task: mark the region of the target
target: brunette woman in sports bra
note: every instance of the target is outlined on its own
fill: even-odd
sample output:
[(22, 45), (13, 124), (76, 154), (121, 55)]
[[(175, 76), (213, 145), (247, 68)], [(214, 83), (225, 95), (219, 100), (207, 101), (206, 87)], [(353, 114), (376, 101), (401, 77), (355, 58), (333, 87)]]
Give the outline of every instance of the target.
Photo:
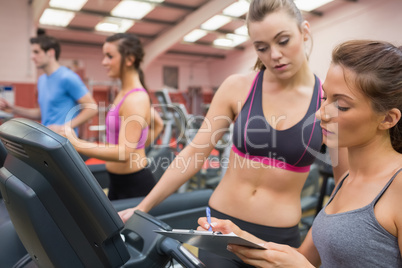
[[(327, 268), (350, 267), (380, 267), (393, 268), (402, 267), (402, 210), (400, 205), (402, 201), (402, 123), (401, 119), (402, 103), (402, 47), (397, 47), (387, 42), (372, 40), (351, 40), (341, 44), (333, 50), (332, 59), (323, 88), (324, 92), (323, 104), (316, 115), (321, 121), (325, 144), (329, 147), (348, 147), (349, 171), (339, 182), (328, 202), (316, 217), (312, 227), (300, 248), (296, 249), (285, 245), (262, 241), (242, 231), (228, 220), (211, 219), (212, 231), (231, 232), (265, 246), (267, 250), (258, 250), (232, 245), (228, 248), (248, 264), (259, 267), (323, 267)], [(209, 225), (205, 218), (199, 218), (200, 229), (208, 229)]]
[[(311, 38), (309, 24), (305, 21), (292, 0), (253, 0), (250, 5), (247, 21), (250, 38), (257, 53), (258, 59), (255, 72), (244, 75), (232, 75), (225, 80), (217, 91), (202, 126), (193, 140), (177, 157), (151, 192), (137, 207), (119, 212), (124, 222), (138, 209), (147, 212), (175, 191), (201, 169), (203, 162), (210, 154), (217, 142), (234, 121), (233, 147), (228, 160), (226, 173), (212, 195), (209, 201), (213, 217), (230, 219), (260, 238), (299, 247), (300, 239), (298, 226), (301, 216), (300, 194), (311, 166), (322, 145), (322, 132), (314, 114), (319, 108), (321, 100), (321, 88), (319, 79), (312, 72), (308, 64), (305, 43)], [(226, 263), (227, 259), (219, 260), (216, 255), (206, 256), (206, 252), (200, 251), (199, 258), (209, 267), (231, 267), (245, 264), (239, 263)]]
[(107, 68), (108, 76), (112, 78), (118, 78), (121, 82), (121, 88), (109, 109), (105, 119), (107, 145), (100, 145), (81, 140), (73, 136), (68, 138), (79, 153), (106, 161), (106, 168), (110, 178), (110, 184), (108, 194), (109, 199), (112, 200), (143, 196), (147, 195), (156, 183), (152, 173), (147, 167), (147, 162), (144, 147), (149, 144), (152, 138), (157, 136), (164, 126), (160, 117), (151, 107), (150, 98), (145, 87), (143, 74), (140, 67), (144, 54), (142, 46), (136, 35), (119, 33), (107, 38), (103, 48), (104, 57), (102, 64)]

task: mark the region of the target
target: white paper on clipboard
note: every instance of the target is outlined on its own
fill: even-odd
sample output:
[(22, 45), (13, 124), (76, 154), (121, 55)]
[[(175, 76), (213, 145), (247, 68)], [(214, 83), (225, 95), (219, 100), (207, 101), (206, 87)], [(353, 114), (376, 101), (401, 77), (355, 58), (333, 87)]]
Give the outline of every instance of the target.
[(265, 248), (248, 240), (242, 238), (233, 233), (227, 234), (218, 234), (211, 231), (202, 231), (179, 229), (173, 229), (172, 231), (160, 230), (155, 230), (155, 232), (174, 239), (187, 244), (194, 246), (200, 249), (206, 250), (224, 257), (232, 259), (238, 259), (238, 257), (233, 253), (227, 250), (227, 244), (233, 244), (260, 249), (265, 249)]

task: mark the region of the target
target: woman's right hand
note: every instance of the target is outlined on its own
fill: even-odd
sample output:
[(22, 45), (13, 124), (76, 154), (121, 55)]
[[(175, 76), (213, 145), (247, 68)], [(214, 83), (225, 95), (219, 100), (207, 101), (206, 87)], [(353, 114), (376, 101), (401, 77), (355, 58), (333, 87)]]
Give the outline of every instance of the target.
[(123, 222), (124, 223), (126, 223), (128, 219), (132, 217), (135, 211), (136, 209), (137, 211), (137, 207), (133, 207), (135, 208), (129, 208), (118, 212), (119, 215)]
[(207, 218), (206, 217), (202, 217), (198, 219), (198, 223), (199, 225), (197, 229), (198, 230), (202, 230), (204, 231), (209, 229), (209, 227), (212, 227), (212, 230), (216, 232), (220, 232), (223, 234), (234, 233), (239, 236), (241, 235), (242, 230), (230, 220), (223, 220), (212, 217), (211, 220), (211, 226), (208, 222)]
[(9, 102), (4, 99), (5, 98), (0, 98), (0, 110), (11, 109), (12, 109), (12, 107)]

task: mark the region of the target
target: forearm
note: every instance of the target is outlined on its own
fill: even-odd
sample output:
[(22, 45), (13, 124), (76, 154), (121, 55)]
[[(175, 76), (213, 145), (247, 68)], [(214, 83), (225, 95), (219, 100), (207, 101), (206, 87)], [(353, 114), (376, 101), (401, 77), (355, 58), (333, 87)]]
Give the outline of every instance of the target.
[(29, 119), (36, 120), (40, 120), (41, 118), (41, 113), (39, 108), (27, 108), (19, 106), (13, 106), (11, 109), (13, 114), (28, 118)]
[(71, 128), (75, 128), (83, 124), (91, 118), (95, 116), (98, 112), (97, 106), (94, 104), (95, 106), (90, 108), (86, 108), (82, 109), (80, 113), (68, 123)]
[(102, 160), (107, 161), (123, 162), (128, 161), (130, 152), (127, 151), (117, 145), (109, 144), (101, 144), (90, 142), (75, 137), (73, 138), (68, 138), (78, 153), (85, 155), (91, 158), (94, 158)]

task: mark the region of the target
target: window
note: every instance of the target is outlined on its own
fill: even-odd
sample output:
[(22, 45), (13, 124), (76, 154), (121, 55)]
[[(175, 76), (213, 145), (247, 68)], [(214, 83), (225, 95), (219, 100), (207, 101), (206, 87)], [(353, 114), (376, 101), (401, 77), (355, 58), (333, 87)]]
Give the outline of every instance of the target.
[(164, 85), (171, 88), (178, 89), (178, 67), (174, 66), (164, 66), (163, 69), (163, 81)]

